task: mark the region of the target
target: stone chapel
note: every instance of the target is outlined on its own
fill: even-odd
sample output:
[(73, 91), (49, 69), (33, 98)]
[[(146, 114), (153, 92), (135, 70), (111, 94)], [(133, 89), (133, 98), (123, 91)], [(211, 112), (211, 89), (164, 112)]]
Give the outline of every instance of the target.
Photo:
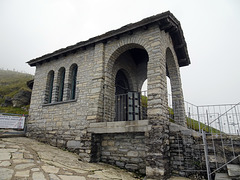
[[(179, 68), (190, 64), (187, 47), (180, 23), (170, 11), (162, 13), (122, 27), (92, 38), (31, 60), (26, 63), (36, 68), (29, 115), (27, 123), (27, 136), (60, 148), (65, 148), (78, 154), (82, 161), (93, 162), (103, 162), (111, 164), (152, 177), (166, 177), (171, 171), (171, 163), (169, 159), (169, 116), (167, 86), (167, 76), (170, 79), (174, 114), (174, 122), (182, 127), (186, 126), (185, 117), (184, 102)], [(141, 90), (143, 83), (147, 78), (147, 107), (142, 106)]]

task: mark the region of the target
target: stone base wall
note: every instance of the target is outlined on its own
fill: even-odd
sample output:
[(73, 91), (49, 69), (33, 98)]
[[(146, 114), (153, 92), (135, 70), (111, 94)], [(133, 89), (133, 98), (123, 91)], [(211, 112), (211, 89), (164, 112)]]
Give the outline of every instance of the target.
[(182, 176), (187, 177), (191, 175), (195, 175), (197, 174), (202, 175), (206, 174), (205, 172), (200, 170), (206, 170), (205, 161), (204, 150), (202, 140), (202, 136), (198, 132), (191, 130), (179, 125), (171, 123), (170, 126), (170, 159), (170, 165), (172, 174), (179, 176)]
[(170, 156), (169, 149), (169, 122), (163, 119), (167, 118), (165, 117), (157, 117), (154, 119), (153, 117), (148, 123), (152, 125), (151, 130), (146, 133), (146, 138), (147, 136), (146, 143), (147, 148), (146, 165), (146, 172), (147, 178), (152, 179), (166, 179), (170, 177), (171, 170), (170, 165), (170, 159), (169, 154)]
[(208, 133), (206, 140), (208, 147), (208, 157), (210, 169), (213, 170), (217, 169), (219, 167), (223, 167), (217, 172), (222, 172), (224, 173), (228, 170), (226, 165), (225, 167), (224, 165), (227, 161), (231, 164), (239, 165), (240, 163), (240, 158), (238, 157), (240, 154), (240, 137), (237, 135), (229, 135), (225, 134), (219, 135), (209, 135)]
[(35, 128), (28, 130), (26, 136), (35, 139), (41, 142), (43, 142), (62, 149), (66, 149), (69, 151), (79, 154), (81, 160), (88, 162), (90, 161), (91, 153), (91, 133), (86, 133), (86, 131), (82, 130), (70, 130), (66, 131), (62, 130), (50, 131), (44, 131), (40, 129), (35, 127)]
[[(146, 174), (146, 165), (145, 158), (146, 154), (145, 137), (144, 133), (137, 132), (139, 133), (120, 133), (106, 134), (96, 135), (95, 137), (95, 146), (93, 149), (93, 156), (94, 161), (100, 161), (106, 163), (112, 164), (125, 169), (142, 174)], [(96, 146), (97, 143), (98, 146)]]

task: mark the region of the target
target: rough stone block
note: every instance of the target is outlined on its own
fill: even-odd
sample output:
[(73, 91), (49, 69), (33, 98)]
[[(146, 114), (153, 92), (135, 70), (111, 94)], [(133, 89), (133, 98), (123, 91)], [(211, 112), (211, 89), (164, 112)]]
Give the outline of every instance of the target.
[(129, 160), (129, 158), (125, 157), (121, 157), (121, 161), (128, 162)]
[(142, 158), (132, 158), (129, 160), (133, 163), (137, 163), (142, 162)]
[(227, 165), (228, 174), (230, 177), (239, 176), (240, 176), (240, 165), (230, 164)]
[(102, 141), (101, 145), (102, 143), (102, 146), (107, 146), (108, 145), (108, 141)]
[(138, 165), (134, 164), (127, 164), (126, 163), (125, 168), (133, 171), (138, 169)]
[(125, 165), (125, 163), (120, 161), (116, 161), (116, 165), (119, 167), (123, 168)]
[(112, 154), (109, 152), (102, 152), (102, 155), (106, 156), (110, 156)]
[(138, 157), (138, 152), (136, 151), (129, 151), (127, 154), (128, 157)]
[(79, 148), (80, 146), (80, 141), (76, 141), (72, 140), (67, 142), (67, 147), (70, 148)]
[(156, 168), (158, 167), (154, 168), (153, 168), (149, 166), (147, 166), (146, 169), (146, 173), (147, 177), (158, 177), (159, 178), (164, 175), (165, 171), (164, 168)]
[(108, 145), (110, 146), (114, 146), (114, 143), (116, 142), (112, 141), (108, 141)]

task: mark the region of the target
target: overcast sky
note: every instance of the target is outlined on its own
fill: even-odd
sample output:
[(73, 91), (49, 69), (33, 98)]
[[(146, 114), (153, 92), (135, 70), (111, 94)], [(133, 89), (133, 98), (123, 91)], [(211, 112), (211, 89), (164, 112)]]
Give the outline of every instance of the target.
[(127, 24), (137, 22), (144, 18), (170, 10), (181, 23), (186, 41), (191, 62), (189, 66), (181, 68), (181, 72), (182, 82), (185, 100), (197, 105), (231, 103), (236, 103), (240, 102), (240, 60), (239, 56), (240, 48), (240, 0), (0, 0), (0, 68), (22, 71), (34, 74), (35, 68), (31, 68), (25, 63), (30, 60), (51, 52), (104, 33), (111, 30), (119, 28)]

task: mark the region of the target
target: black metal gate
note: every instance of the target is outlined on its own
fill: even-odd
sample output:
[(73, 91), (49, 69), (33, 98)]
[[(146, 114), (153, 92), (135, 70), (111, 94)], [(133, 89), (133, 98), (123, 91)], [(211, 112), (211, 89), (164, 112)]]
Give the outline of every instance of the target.
[(125, 94), (119, 94), (115, 96), (115, 121), (127, 121), (140, 120), (140, 93), (138, 92), (129, 92)]

